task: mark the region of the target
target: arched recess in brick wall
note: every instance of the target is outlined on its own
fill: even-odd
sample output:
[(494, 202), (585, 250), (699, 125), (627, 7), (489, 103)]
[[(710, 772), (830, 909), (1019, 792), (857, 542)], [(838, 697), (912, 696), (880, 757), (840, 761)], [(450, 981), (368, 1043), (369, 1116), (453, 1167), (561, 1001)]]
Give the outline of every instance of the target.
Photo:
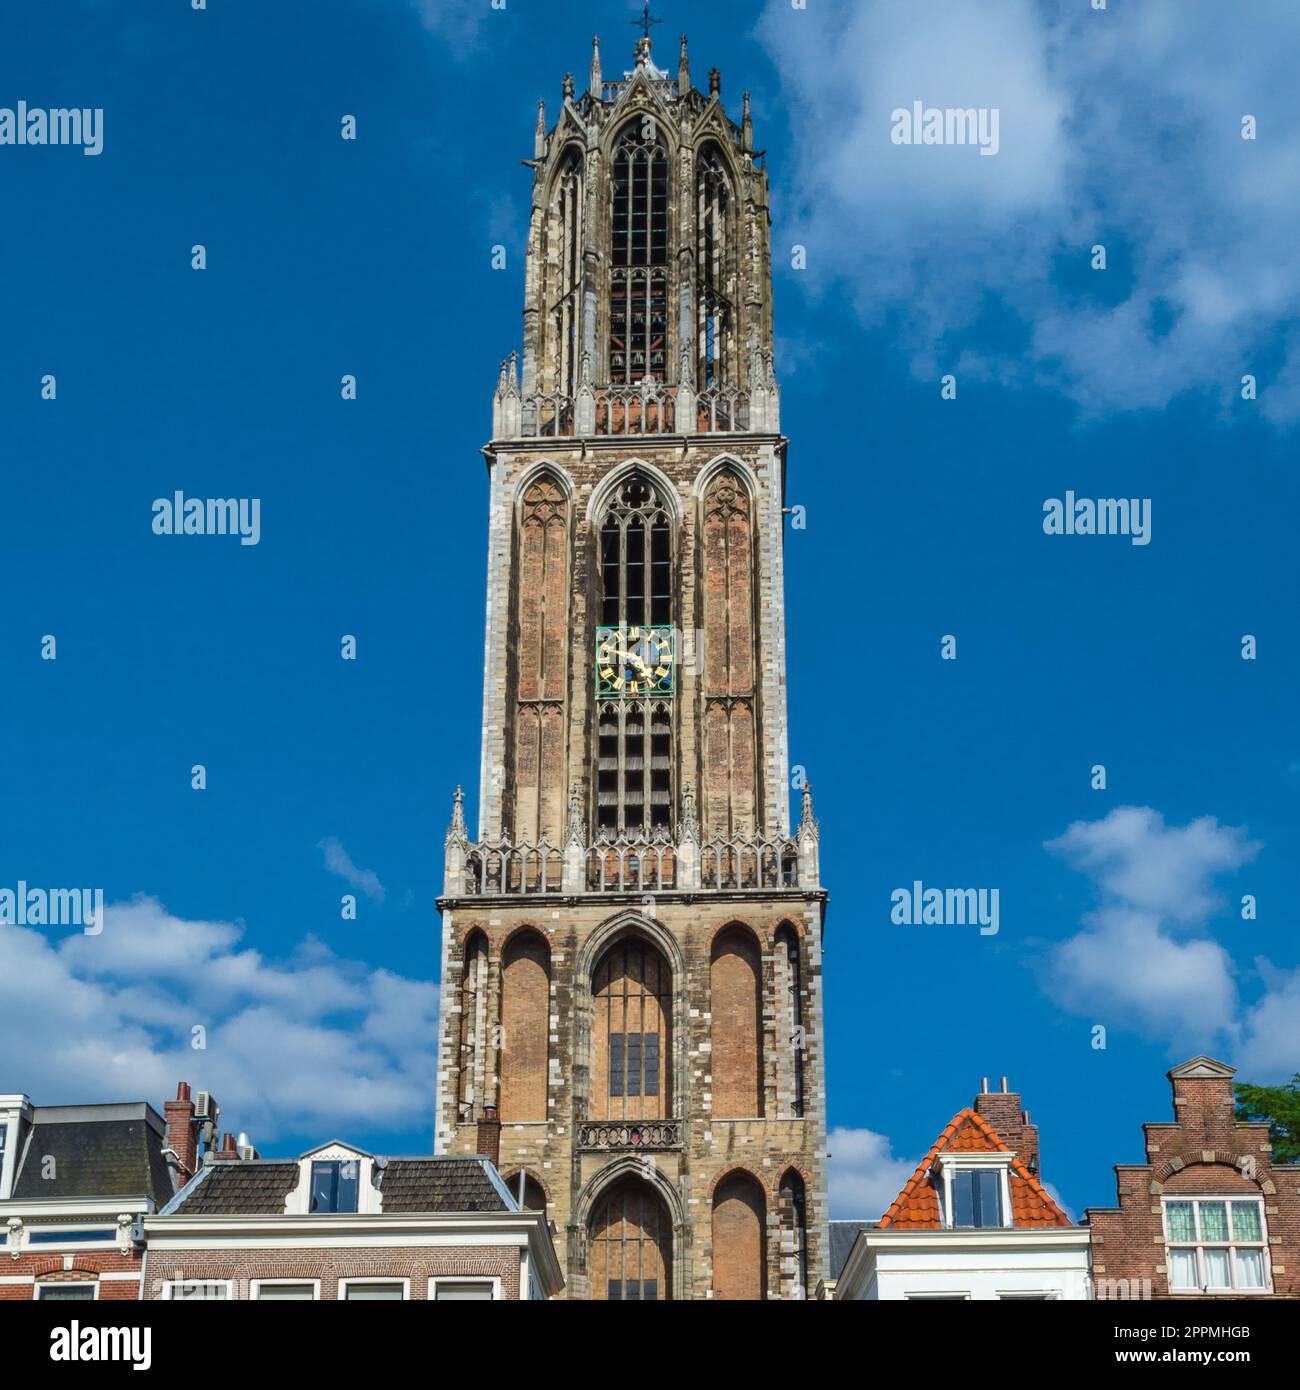
[[(517, 1200), (521, 1200), (522, 1207), (526, 1210), (547, 1212), (548, 1204), (546, 1193), (540, 1181), (525, 1170), (518, 1170), (503, 1175), (503, 1181), (510, 1192)], [(521, 1174), (523, 1179), (522, 1190), (522, 1198), (520, 1184)]]
[(790, 922), (781, 923), (776, 933), (774, 953), (778, 1018), (778, 1082), (780, 1110), (797, 1118), (804, 1114), (805, 1070), (805, 1027), (803, 1013), (803, 974), (798, 933)]
[(460, 994), (460, 1024), (457, 1062), (459, 1069), (459, 1117), (462, 1122), (473, 1120), (477, 1106), (481, 1104), (487, 1025), (488, 977), (488, 943), (485, 933), (476, 929), (464, 940)]
[(781, 1296), (785, 1299), (801, 1300), (808, 1298), (806, 1188), (802, 1175), (794, 1168), (789, 1168), (780, 1180), (778, 1200), (778, 1214), (780, 1237)]
[(735, 1172), (726, 1176), (714, 1190), (712, 1216), (712, 1246), (713, 1298), (724, 1300), (760, 1300), (766, 1296), (766, 1262), (765, 1239), (766, 1204), (763, 1189), (749, 1173)]
[(523, 931), (511, 937), (502, 955), (500, 1075), (500, 1118), (502, 1122), (544, 1121), (547, 1117), (547, 1093), (550, 992), (550, 950), (544, 938), (535, 931)]
[(702, 504), (701, 584), (704, 651), (703, 693), (704, 751), (703, 819), (707, 836), (729, 836), (753, 833), (758, 802), (756, 702), (756, 647), (752, 505), (748, 487), (731, 465), (721, 468), (707, 485)]
[(762, 981), (761, 954), (758, 942), (749, 928), (736, 924), (723, 929), (713, 940), (710, 974), (712, 1113), (716, 1118), (752, 1118), (764, 1115), (762, 1036)]
[(571, 571), (569, 539), (569, 499), (560, 479), (546, 471), (526, 486), (519, 505), (515, 610), (517, 637), (514, 653), (517, 697), (514, 710), (515, 740), (512, 834), (533, 844), (544, 838), (560, 844), (567, 804), (565, 778), (565, 702), (568, 632), (568, 590)]
[(664, 1301), (672, 1298), (673, 1257), (671, 1216), (664, 1202), (654, 1188), (643, 1179), (629, 1174), (615, 1180), (599, 1194), (593, 1206), (588, 1232), (591, 1297), (598, 1301)]
[(592, 1119), (625, 1120), (666, 1119), (673, 1115), (672, 1076), (673, 1049), (672, 1042), (673, 987), (671, 963), (653, 943), (639, 933), (626, 933), (614, 941), (599, 958), (592, 973), (592, 1058), (589, 1114)]

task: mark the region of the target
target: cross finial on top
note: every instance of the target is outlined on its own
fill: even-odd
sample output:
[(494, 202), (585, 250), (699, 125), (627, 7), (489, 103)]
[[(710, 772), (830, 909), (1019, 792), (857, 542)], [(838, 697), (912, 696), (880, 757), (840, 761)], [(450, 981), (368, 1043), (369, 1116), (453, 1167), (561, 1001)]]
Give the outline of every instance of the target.
[(642, 17), (631, 21), (632, 25), (642, 29), (643, 35), (646, 39), (650, 39), (650, 31), (652, 26), (662, 23), (662, 19), (651, 16), (649, 0), (644, 0)]

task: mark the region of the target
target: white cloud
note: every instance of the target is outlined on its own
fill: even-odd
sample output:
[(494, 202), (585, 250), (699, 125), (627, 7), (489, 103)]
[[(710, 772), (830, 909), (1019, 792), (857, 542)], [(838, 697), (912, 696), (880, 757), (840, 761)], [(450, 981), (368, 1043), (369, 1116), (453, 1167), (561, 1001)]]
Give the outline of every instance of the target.
[(1265, 983), (1266, 992), (1258, 1002), (1246, 1011), (1242, 1025), (1242, 1041), (1236, 1057), (1247, 1080), (1280, 1081), (1300, 1072), (1300, 968), (1290, 972), (1279, 970), (1262, 957), (1255, 961), (1257, 971)]
[(836, 1219), (876, 1220), (880, 1218), (899, 1193), (916, 1166), (916, 1162), (893, 1156), (888, 1137), (866, 1129), (836, 1128), (828, 1134), (830, 1215)]
[(353, 862), (347, 851), (335, 837), (327, 837), (320, 842), (318, 847), (322, 850), (326, 869), (341, 877), (374, 901), (382, 904), (385, 898), (385, 888), (374, 871), (359, 869)]
[(1118, 807), (1100, 821), (1073, 823), (1065, 833), (1045, 846), (1065, 856), (1074, 866), (1092, 875), (1107, 896), (1134, 910), (1184, 922), (1202, 922), (1218, 904), (1209, 882), (1218, 873), (1235, 869), (1254, 858), (1261, 846), (1247, 840), (1242, 829), (1220, 825), (1213, 817), (1202, 817), (1181, 828), (1166, 827), (1162, 815), (1148, 807)]
[(1172, 1053), (1219, 1051), (1259, 1082), (1286, 1077), (1300, 1068), (1300, 972), (1279, 971), (1260, 958), (1253, 967), (1264, 988), (1253, 1003), (1242, 1002), (1241, 982), (1246, 975), (1226, 949), (1207, 936), (1208, 921), (1224, 904), (1212, 881), (1254, 859), (1261, 846), (1242, 831), (1205, 816), (1181, 827), (1170, 826), (1150, 807), (1119, 807), (1098, 822), (1078, 822), (1046, 845), (1093, 879), (1102, 895), (1100, 907), (1083, 918), (1083, 930), (1056, 946), (1049, 961), (1048, 988), (1063, 1006), (1100, 1024), (1130, 1028), (1166, 1044)]
[(476, 46), (482, 23), (491, 14), (493, 18), (508, 18), (506, 11), (491, 12), (489, 0), (414, 0), (414, 7), (424, 28), (432, 34), (448, 43), (453, 49)]
[[(1017, 0), (988, 4), (902, 0), (792, 10), (785, 0), (769, 0), (758, 30), (780, 74), (797, 136), (786, 205), (800, 209), (796, 239), (810, 245), (812, 282), (821, 268), (850, 284), (865, 324), (892, 323), (918, 377), (933, 377), (964, 346), (978, 347), (986, 376), (1061, 389), (1091, 412), (1161, 407), (1184, 389), (1204, 390), (1227, 404), (1245, 372), (1259, 372), (1263, 413), (1279, 425), (1300, 418), (1300, 335), (1285, 331), (1300, 309), (1300, 115), (1286, 58), (1300, 44), (1300, 9), (1288, 0), (1260, 0), (1248, 7), (1196, 6), (1165, 0), (1098, 11)], [(986, 158), (968, 146), (895, 146), (889, 141), (890, 111), (917, 101), (940, 107), (996, 107), (1000, 114), (1000, 153)], [(971, 332), (992, 301), (1011, 312), (1025, 340), (1000, 355), (984, 344), (953, 340)], [(1083, 274), (1083, 291), (1052, 282), (1062, 258), (1082, 267), (1097, 241), (1108, 246), (1110, 269)], [(1241, 118), (1257, 117), (1259, 139), (1241, 140)]]
[[(24, 1091), (43, 1104), (140, 1099), (159, 1105), (182, 1079), (218, 1095), (226, 1128), (247, 1130), (260, 1145), (285, 1132), (344, 1137), (360, 1128), (432, 1128), (438, 987), (340, 958), (309, 937), (282, 963), (241, 946), (241, 925), (176, 918), (155, 899), (143, 896), (106, 906), (101, 935), (70, 935), (56, 942), (34, 930), (0, 927), (0, 978), (22, 985), (8, 991), (0, 1016), (0, 1090)], [(194, 1026), (206, 1029), (206, 1048), (191, 1046)]]

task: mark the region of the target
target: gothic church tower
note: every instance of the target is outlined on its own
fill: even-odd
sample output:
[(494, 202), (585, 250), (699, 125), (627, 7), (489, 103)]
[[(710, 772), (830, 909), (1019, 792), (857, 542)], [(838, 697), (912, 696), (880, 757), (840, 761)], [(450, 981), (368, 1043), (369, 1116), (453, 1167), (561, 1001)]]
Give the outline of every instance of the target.
[(509, 1184), (552, 1218), (572, 1299), (804, 1299), (827, 1274), (826, 1151), (818, 833), (807, 788), (792, 826), (787, 743), (782, 547), (785, 455), (774, 369), (767, 171), (754, 144), (747, 94), (738, 124), (723, 109), (719, 72), (694, 85), (684, 37), (675, 75), (659, 69), (643, 36), (631, 71), (606, 82), (596, 44), (585, 94), (567, 76), (555, 127), (538, 111), (521, 351), (503, 363), (493, 405), (483, 725), (477, 835), (469, 835), (458, 790), (446, 843), (436, 1149), (472, 1153), (499, 1128), (500, 1167)]

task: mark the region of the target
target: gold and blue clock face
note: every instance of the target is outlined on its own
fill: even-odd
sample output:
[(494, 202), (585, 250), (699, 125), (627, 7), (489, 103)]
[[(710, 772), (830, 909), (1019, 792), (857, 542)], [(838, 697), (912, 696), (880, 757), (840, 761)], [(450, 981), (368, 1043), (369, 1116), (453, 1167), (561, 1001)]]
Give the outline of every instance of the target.
[(596, 631), (595, 659), (597, 696), (603, 698), (642, 698), (648, 696), (671, 696), (675, 689), (675, 661), (673, 628), (665, 626), (631, 626), (627, 627), (598, 627)]

